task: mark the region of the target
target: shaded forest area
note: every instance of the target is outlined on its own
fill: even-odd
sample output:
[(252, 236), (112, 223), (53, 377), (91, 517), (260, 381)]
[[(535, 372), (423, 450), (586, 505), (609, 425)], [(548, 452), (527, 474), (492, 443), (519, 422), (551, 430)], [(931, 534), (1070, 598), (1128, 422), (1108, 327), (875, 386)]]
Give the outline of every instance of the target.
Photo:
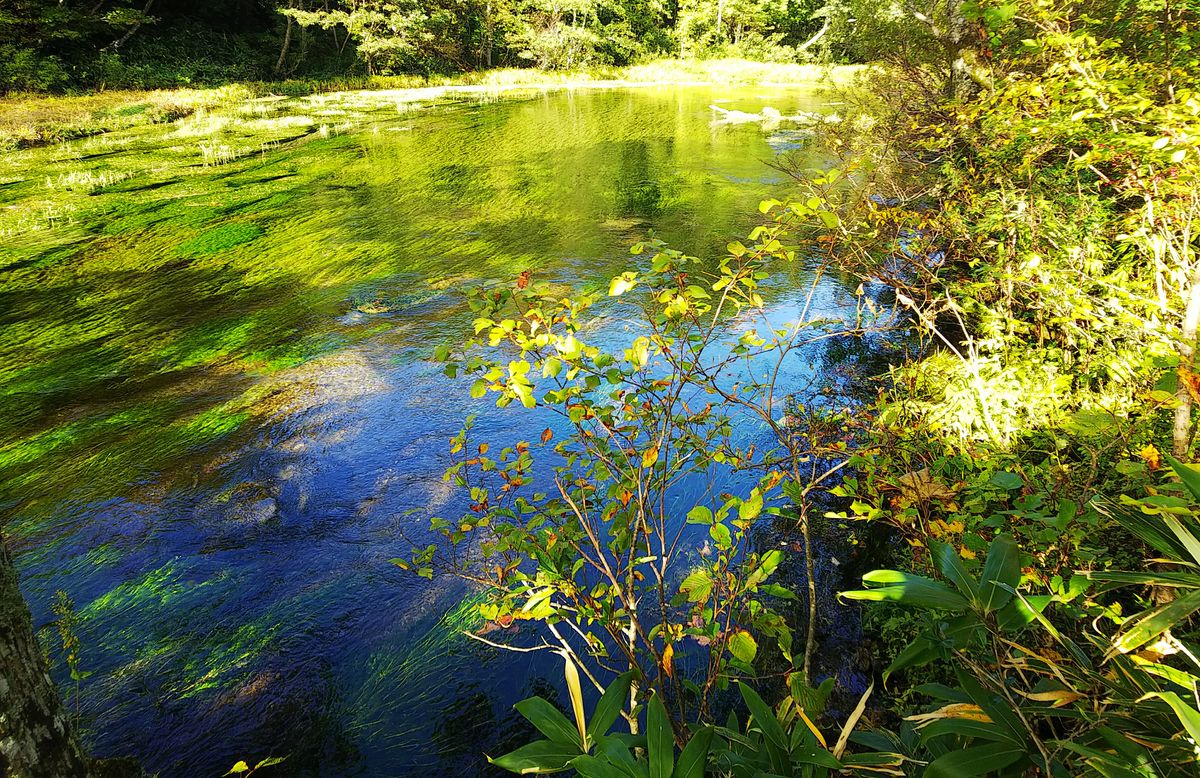
[(443, 74), (498, 67), (582, 68), (626, 64), (657, 57), (738, 56), (756, 60), (785, 62), (816, 59), (859, 60), (870, 56), (850, 33), (854, 10), (848, 2), (739, 0), (418, 0), (216, 0), (202, 4), (180, 0), (10, 0), (0, 12), (0, 91), (37, 91), (88, 88), (157, 88), (238, 81), (339, 76), (349, 74)]

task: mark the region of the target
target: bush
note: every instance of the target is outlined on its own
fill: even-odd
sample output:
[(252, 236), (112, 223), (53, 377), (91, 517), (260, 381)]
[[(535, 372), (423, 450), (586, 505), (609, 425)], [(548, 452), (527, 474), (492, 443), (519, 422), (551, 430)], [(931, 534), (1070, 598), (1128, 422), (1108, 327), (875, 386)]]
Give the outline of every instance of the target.
[(0, 92), (28, 91), (41, 92), (58, 90), (67, 86), (71, 79), (68, 71), (62, 61), (55, 57), (42, 55), (33, 49), (7, 45), (0, 45)]

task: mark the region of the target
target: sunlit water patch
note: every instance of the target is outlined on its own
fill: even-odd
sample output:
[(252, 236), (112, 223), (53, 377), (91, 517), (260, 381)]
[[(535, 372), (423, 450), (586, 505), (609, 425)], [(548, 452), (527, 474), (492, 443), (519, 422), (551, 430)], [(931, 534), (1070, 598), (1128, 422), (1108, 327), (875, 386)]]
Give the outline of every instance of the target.
[[(529, 737), (510, 705), (529, 693), (557, 694), (558, 671), (534, 656), (503, 654), (462, 638), (460, 630), (480, 627), (459, 585), (410, 577), (392, 565), (432, 511), (452, 515), (464, 506), (440, 478), (448, 460), (447, 441), (474, 412), (479, 432), (499, 443), (534, 436), (549, 423), (535, 411), (498, 410), (427, 361), (435, 345), (465, 339), (471, 320), (460, 292), (474, 284), (511, 279), (523, 271), (573, 288), (600, 289), (629, 262), (628, 246), (652, 229), (671, 244), (710, 258), (754, 225), (759, 200), (785, 188), (767, 162), (780, 150), (810, 149), (811, 135), (795, 129), (715, 122), (711, 104), (752, 114), (770, 105), (786, 116), (822, 110), (812, 90), (652, 89), (553, 93), (517, 99), (422, 103), (398, 96), (256, 101), (238, 110), (8, 155), (0, 165), (0, 415), (0, 498), (36, 621), (45, 626), (55, 590), (66, 590), (80, 612), (84, 683), (64, 683), (98, 754), (131, 754), (162, 775), (221, 775), (237, 759), (287, 755), (291, 775), (466, 775), (485, 771), (481, 751), (496, 753)], [(780, 323), (799, 315), (812, 275), (795, 266), (784, 271), (769, 314)], [(837, 317), (851, 294), (828, 278), (813, 297), (816, 312)], [(612, 345), (630, 337), (628, 322), (604, 317), (594, 337)], [(786, 380), (802, 383), (813, 367), (797, 362)]]

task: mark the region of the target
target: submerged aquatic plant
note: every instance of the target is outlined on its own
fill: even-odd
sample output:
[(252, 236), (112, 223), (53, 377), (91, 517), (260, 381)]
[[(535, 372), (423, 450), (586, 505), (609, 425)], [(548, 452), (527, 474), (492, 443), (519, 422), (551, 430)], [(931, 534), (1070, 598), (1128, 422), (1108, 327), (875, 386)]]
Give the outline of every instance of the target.
[[(774, 218), (751, 233), (749, 245), (734, 241), (715, 268), (654, 238), (632, 248), (648, 261), (612, 279), (608, 289), (642, 332), (624, 347), (606, 351), (590, 342), (585, 317), (596, 299), (586, 294), (565, 299), (527, 271), (510, 287), (484, 288), (471, 294), (477, 337), (458, 355), (445, 345), (435, 354), (452, 378), (461, 372), (473, 380), (472, 397), (495, 394), (497, 406), (547, 407), (571, 426), (562, 440), (548, 427), (537, 444), (524, 442), (497, 452), (474, 438), (471, 419), (450, 446), (458, 461), (444, 477), (470, 494), (469, 512), (453, 521), (434, 517), (430, 527), (448, 542), (429, 546), (396, 563), (430, 578), (437, 569), (467, 578), (489, 595), (482, 612), (502, 628), (522, 619), (544, 623), (553, 640), (534, 648), (564, 652), (597, 689), (603, 688), (593, 670), (634, 672), (625, 718), (636, 731), (636, 707), (650, 695), (666, 703), (676, 740), (686, 738), (685, 720), (712, 717), (711, 701), (735, 677), (754, 674), (756, 661), (769, 652), (783, 659), (806, 684), (811, 676), (816, 639), (816, 582), (808, 510), (811, 495), (847, 463), (851, 416), (832, 409), (804, 408), (788, 398), (780, 376), (788, 360), (833, 337), (862, 337), (888, 320), (860, 303), (852, 317), (833, 320), (812, 316), (806, 302), (795, 320), (773, 321), (764, 298), (773, 269), (797, 257), (782, 241), (796, 226), (839, 225), (825, 197), (815, 193), (803, 201), (765, 201), (759, 208)], [(808, 630), (801, 648), (793, 645), (792, 627), (777, 608), (800, 597), (771, 579), (785, 559), (782, 551), (757, 544), (768, 522), (787, 515), (793, 504), (806, 560)], [(534, 492), (535, 452), (555, 456), (550, 494)], [(707, 655), (701, 672), (693, 679), (677, 668), (676, 657), (696, 645)], [(753, 488), (717, 488), (737, 471), (760, 475)], [(698, 559), (689, 556), (687, 533), (707, 535)], [(748, 426), (762, 431), (765, 441), (733, 433)], [(705, 484), (699, 495), (681, 495), (687, 483)], [(829, 184), (839, 176), (832, 170), (820, 179)]]
[(200, 256), (220, 253), (234, 247), (254, 240), (264, 234), (259, 224), (240, 222), (221, 225), (205, 231), (179, 246), (178, 253), (185, 256)]

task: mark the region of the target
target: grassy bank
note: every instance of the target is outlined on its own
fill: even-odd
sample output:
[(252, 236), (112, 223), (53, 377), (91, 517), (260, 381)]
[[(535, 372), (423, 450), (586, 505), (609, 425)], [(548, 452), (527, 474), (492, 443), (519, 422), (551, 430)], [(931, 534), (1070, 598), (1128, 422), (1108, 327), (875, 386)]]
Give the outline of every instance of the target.
[(636, 86), (656, 84), (721, 85), (798, 85), (822, 83), (845, 83), (863, 67), (764, 63), (735, 59), (697, 61), (663, 60), (635, 66), (574, 71), (545, 71), (533, 69), (504, 69), (467, 73), (452, 77), (380, 76), (313, 81), (249, 82), (208, 89), (180, 89), (145, 91), (118, 90), (66, 96), (14, 95), (0, 99), (0, 150), (39, 146), (142, 125), (174, 121), (202, 111), (218, 110), (258, 97), (274, 94), (293, 96), (363, 90), (445, 89), (493, 92), (524, 88), (567, 88)]

